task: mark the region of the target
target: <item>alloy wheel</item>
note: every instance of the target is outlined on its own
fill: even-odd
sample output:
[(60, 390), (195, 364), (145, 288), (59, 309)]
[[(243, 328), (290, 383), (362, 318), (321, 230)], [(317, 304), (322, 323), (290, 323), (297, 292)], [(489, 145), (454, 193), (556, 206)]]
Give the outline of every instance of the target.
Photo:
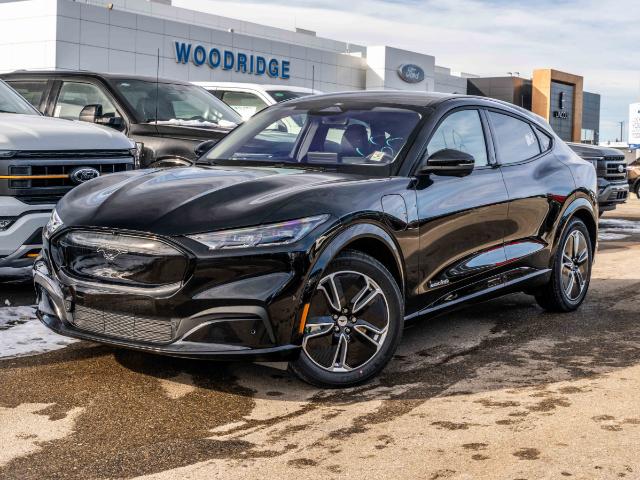
[(562, 266), (561, 276), (562, 280), (562, 288), (567, 298), (572, 301), (579, 299), (585, 288), (588, 279), (589, 259), (589, 252), (587, 240), (582, 232), (578, 230), (574, 230), (568, 236), (563, 247)]
[(373, 279), (362, 273), (354, 271), (338, 271), (325, 276), (320, 281), (312, 298), (302, 344), (303, 351), (314, 364), (328, 372), (347, 372), (363, 366), (371, 361), (381, 349), (385, 341), (389, 327), (390, 316), (388, 302), (382, 289)]

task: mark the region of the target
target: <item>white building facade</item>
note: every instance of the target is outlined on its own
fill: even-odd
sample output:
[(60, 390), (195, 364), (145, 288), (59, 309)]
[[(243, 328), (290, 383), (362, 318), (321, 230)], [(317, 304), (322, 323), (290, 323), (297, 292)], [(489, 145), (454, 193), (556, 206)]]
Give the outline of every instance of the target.
[(454, 93), (467, 93), (467, 74), (454, 75), (448, 68), (437, 66), (434, 56), (383, 46), (362, 46), (319, 37), (312, 32), (302, 30), (291, 31), (175, 7), (169, 1), (129, 0), (0, 0), (0, 73), (18, 70), (81, 70), (151, 76), (190, 81), (223, 81), (301, 86), (327, 92), (368, 89), (389, 89)]

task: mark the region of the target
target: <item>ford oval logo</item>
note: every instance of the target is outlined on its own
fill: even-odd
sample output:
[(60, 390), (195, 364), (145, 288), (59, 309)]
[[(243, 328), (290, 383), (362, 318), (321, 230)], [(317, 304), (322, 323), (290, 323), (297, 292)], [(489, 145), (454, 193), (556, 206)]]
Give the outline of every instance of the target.
[(80, 184), (96, 178), (100, 176), (100, 172), (96, 169), (92, 167), (80, 167), (72, 170), (70, 174), (70, 178), (74, 184)]
[(398, 69), (398, 74), (402, 80), (408, 83), (418, 83), (424, 80), (425, 76), (424, 70), (420, 67), (414, 64), (402, 64)]

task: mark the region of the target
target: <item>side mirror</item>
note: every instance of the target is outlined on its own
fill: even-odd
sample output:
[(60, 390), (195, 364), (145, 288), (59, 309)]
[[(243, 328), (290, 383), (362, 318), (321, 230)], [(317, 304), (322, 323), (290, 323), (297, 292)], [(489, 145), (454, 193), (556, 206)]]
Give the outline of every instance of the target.
[(119, 117), (109, 117), (107, 118), (97, 118), (96, 123), (110, 127), (120, 131), (123, 130), (125, 126), (123, 118)]
[(83, 107), (81, 111), (79, 116), (79, 120), (82, 121), (92, 123), (96, 123), (98, 119), (102, 117), (102, 105), (98, 104), (91, 104)]
[(199, 144), (194, 148), (194, 152), (197, 158), (199, 158), (209, 151), (218, 142), (215, 140), (208, 140)]
[(447, 176), (458, 176), (460, 177), (468, 175), (473, 171), (475, 164), (475, 160), (473, 156), (465, 152), (453, 149), (442, 149), (433, 154), (424, 161), (419, 170), (419, 173), (424, 174), (432, 173), (436, 175)]

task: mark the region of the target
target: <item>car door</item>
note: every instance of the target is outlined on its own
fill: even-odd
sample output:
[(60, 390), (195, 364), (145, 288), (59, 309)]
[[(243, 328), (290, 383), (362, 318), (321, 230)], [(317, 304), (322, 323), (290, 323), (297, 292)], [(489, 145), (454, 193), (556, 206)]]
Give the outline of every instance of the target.
[[(505, 261), (503, 246), (504, 228), (508, 217), (507, 192), (500, 170), (496, 167), (484, 113), (476, 107), (464, 107), (447, 112), (433, 130), (422, 154), (423, 161), (435, 152), (447, 148), (463, 151), (474, 156), (475, 164), (472, 173), (465, 177), (430, 175), (418, 175), (416, 189), (418, 215), (419, 219), (420, 269), (421, 283), (416, 296), (422, 310), (433, 308), (461, 299), (476, 289), (482, 290), (493, 286), (485, 280), (491, 276), (491, 271)], [(472, 284), (471, 290), (465, 291)]]
[(520, 262), (523, 267), (548, 268), (549, 248), (554, 223), (560, 211), (562, 201), (574, 190), (575, 185), (573, 177), (568, 167), (557, 159), (553, 152), (553, 138), (539, 127), (520, 116), (501, 110), (488, 110), (487, 115), (493, 135), (497, 159), (505, 181), (509, 197), (509, 219), (505, 233), (505, 252), (508, 263)]

